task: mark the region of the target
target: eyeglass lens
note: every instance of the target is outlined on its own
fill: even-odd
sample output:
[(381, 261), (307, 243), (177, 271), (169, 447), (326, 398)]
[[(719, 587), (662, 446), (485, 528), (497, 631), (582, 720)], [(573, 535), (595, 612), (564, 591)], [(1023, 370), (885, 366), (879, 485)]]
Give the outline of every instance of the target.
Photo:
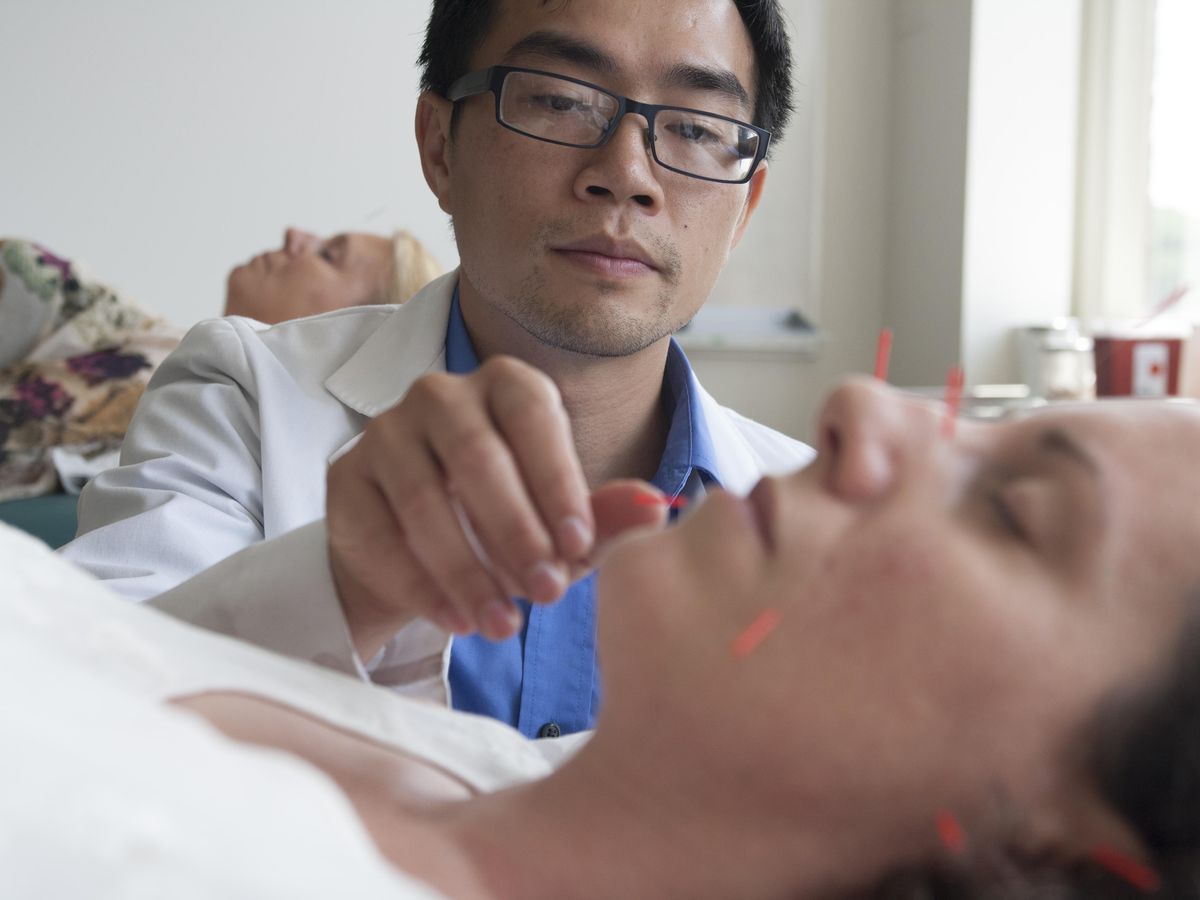
[[(598, 146), (620, 108), (617, 98), (603, 91), (553, 76), (523, 72), (510, 72), (505, 79), (500, 97), (500, 118), (504, 124), (532, 137), (583, 147)], [(705, 114), (669, 108), (656, 112), (654, 151), (659, 163), (694, 175), (718, 180), (737, 181), (745, 178), (757, 153), (759, 134), (737, 123)]]

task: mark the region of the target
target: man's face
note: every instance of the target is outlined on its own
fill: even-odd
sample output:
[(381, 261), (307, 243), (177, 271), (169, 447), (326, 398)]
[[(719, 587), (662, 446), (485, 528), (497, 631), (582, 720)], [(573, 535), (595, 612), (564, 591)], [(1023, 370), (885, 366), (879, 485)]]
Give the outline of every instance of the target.
[[(637, 352), (672, 333), (692, 318), (705, 299), (753, 209), (766, 172), (762, 165), (750, 185), (718, 184), (692, 178), (658, 166), (647, 149), (644, 118), (630, 114), (604, 146), (586, 150), (541, 142), (505, 129), (495, 121), (495, 97), (490, 92), (461, 101), (460, 117), (446, 160), (447, 176), (438, 194), (443, 208), (452, 215), (462, 264), (463, 304), (482, 303), (507, 317), (545, 345), (594, 356), (622, 356)], [(755, 77), (753, 47), (734, 3), (724, 0), (583, 0), (546, 4), (536, 0), (500, 0), (490, 33), (472, 59), (471, 70), (497, 64), (527, 67), (580, 78), (635, 100), (712, 111), (748, 122), (752, 118)], [(734, 77), (748, 95), (740, 100), (723, 90), (697, 86), (701, 72)]]

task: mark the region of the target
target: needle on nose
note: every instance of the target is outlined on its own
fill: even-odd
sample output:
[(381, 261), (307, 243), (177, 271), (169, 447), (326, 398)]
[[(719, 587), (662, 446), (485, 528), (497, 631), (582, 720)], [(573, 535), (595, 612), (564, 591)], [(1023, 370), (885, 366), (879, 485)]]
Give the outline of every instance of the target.
[(946, 384), (944, 397), (946, 409), (945, 417), (942, 424), (942, 436), (947, 439), (953, 438), (957, 418), (962, 395), (964, 380), (963, 368), (959, 365), (955, 365), (949, 371)]
[(875, 366), (875, 378), (886, 383), (892, 342), (892, 330), (889, 326), (881, 330), (878, 339)]

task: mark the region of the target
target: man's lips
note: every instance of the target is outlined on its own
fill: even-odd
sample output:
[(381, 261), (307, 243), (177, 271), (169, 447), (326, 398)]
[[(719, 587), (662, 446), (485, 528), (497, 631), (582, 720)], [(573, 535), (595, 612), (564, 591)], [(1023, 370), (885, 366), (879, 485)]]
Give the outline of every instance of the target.
[(614, 274), (640, 274), (650, 271), (658, 271), (658, 266), (652, 256), (639, 243), (603, 236), (596, 236), (551, 248), (577, 263), (601, 271), (610, 272)]

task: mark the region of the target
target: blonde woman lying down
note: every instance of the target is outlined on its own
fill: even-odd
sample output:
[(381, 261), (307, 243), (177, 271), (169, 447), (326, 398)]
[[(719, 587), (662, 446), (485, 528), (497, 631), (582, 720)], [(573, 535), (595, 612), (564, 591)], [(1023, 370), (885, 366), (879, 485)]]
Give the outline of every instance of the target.
[[(7, 579), (0, 631), (6, 701), (26, 710), (3, 738), (31, 770), (16, 781), (18, 813), (32, 817), (59, 867), (115, 859), (113, 875), (186, 853), (189, 816), (224, 822), (238, 864), (265, 877), (333, 869), (348, 880), (370, 873), (359, 894), (397, 889), (354, 841), (360, 821), (383, 858), (450, 897), (497, 898), (1070, 897), (1120, 897), (1158, 885), (1161, 897), (1191, 896), (1200, 811), (1195, 745), (1200, 679), (1198, 631), (1200, 414), (1194, 406), (1139, 402), (1059, 408), (998, 425), (961, 424), (947, 438), (940, 408), (906, 402), (875, 383), (854, 382), (832, 393), (821, 414), (819, 460), (794, 476), (762, 481), (747, 500), (716, 492), (672, 529), (641, 528), (616, 541), (601, 563), (599, 631), (607, 702), (590, 741), (529, 743), (501, 724), (420, 704), (193, 629), (106, 596), (103, 589), (5, 537)], [(110, 852), (60, 836), (55, 824), (83, 816)], [(766, 609), (778, 623), (752, 648), (738, 641)], [(30, 871), (27, 854), (1, 860), (0, 879)], [(252, 751), (215, 740), (201, 719)], [(280, 834), (297, 848), (281, 870)], [(80, 797), (104, 784), (112, 802)], [(3, 829), (16, 835), (7, 791)], [(45, 748), (74, 738), (71, 752)]]

